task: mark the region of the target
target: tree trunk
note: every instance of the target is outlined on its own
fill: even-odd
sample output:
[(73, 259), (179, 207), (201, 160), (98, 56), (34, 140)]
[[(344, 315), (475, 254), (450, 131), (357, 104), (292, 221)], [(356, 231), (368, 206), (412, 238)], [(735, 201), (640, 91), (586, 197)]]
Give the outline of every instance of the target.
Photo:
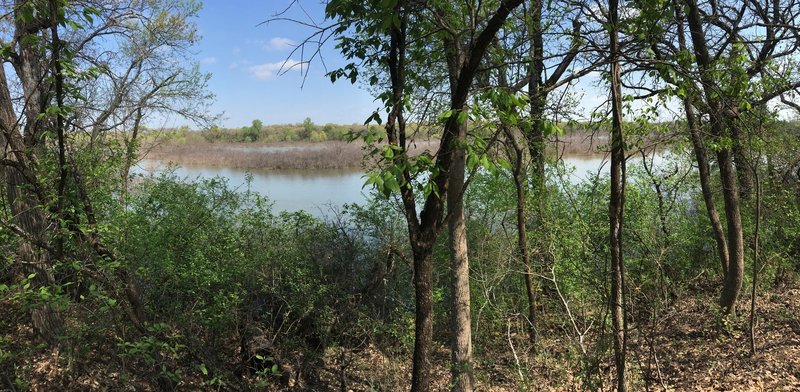
[[(444, 127), (442, 139), (436, 160), (440, 172), (429, 179), (439, 193), (433, 192), (427, 195), (421, 212), (417, 215), (414, 191), (409, 183), (411, 176), (406, 166), (403, 175), (404, 183), (400, 189), (414, 257), (415, 315), (415, 345), (413, 357), (412, 392), (422, 392), (430, 390), (432, 337), (432, 288), (433, 280), (432, 249), (442, 224), (444, 201), (448, 196), (449, 179), (455, 162), (454, 151), (459, 150), (463, 139), (457, 119), (461, 116), (454, 115), (449, 118)], [(476, 74), (490, 44), (514, 8), (518, 7), (524, 0), (504, 0), (486, 23), (483, 30), (474, 37), (467, 50), (462, 50), (458, 37), (444, 38), (451, 85), (451, 109), (455, 112), (464, 110)], [(386, 126), (389, 142), (406, 152), (405, 123), (403, 119), (405, 78), (406, 33), (408, 19), (405, 14), (404, 1), (395, 3), (395, 12), (400, 18), (400, 24), (393, 24), (390, 31), (391, 39), (387, 61), (392, 85), (392, 108)], [(460, 199), (464, 192), (454, 192)], [(468, 269), (465, 265), (464, 270), (468, 279)]]
[(731, 132), (731, 137), (733, 142), (732, 147), (733, 157), (738, 181), (740, 198), (744, 200), (748, 200), (752, 197), (754, 186), (754, 176), (744, 151), (743, 142), (745, 137), (742, 133), (740, 127), (736, 124), (730, 124)]
[(625, 314), (623, 240), (625, 176), (625, 161), (622, 125), (623, 120), (622, 113), (620, 55), (618, 36), (619, 21), (618, 16), (618, 0), (609, 0), (610, 22), (611, 82), (612, 116), (611, 189), (609, 208), (611, 260), (611, 306), (614, 353), (617, 381), (617, 391), (622, 392), (626, 391), (626, 327)]
[(758, 280), (759, 258), (760, 235), (761, 215), (762, 191), (760, 179), (757, 170), (757, 166), (753, 166), (753, 170), (755, 190), (755, 222), (753, 246), (753, 255), (752, 278), (751, 294), (750, 315), (749, 323), (750, 353), (751, 357), (755, 356), (757, 352), (756, 347), (756, 322), (757, 318), (756, 309), (756, 300)]
[[(49, 253), (43, 246), (49, 242), (47, 226), (51, 225), (40, 206), (45, 203), (42, 199), (41, 190), (26, 177), (30, 168), (26, 163), (36, 150), (37, 126), (43, 126), (49, 121), (47, 117), (39, 119), (39, 113), (44, 105), (43, 98), (50, 84), (41, 80), (42, 68), (47, 62), (43, 47), (35, 44), (34, 40), (21, 40), (18, 56), (12, 62), (26, 99), (21, 109), (27, 122), (18, 122), (10, 95), (9, 84), (4, 68), (0, 70), (0, 141), (3, 147), (2, 179), (6, 186), (6, 198), (11, 217), (11, 222), (19, 231), (20, 240), (14, 261), (17, 278), (25, 278), (35, 273), (30, 283), (34, 292), (53, 284), (55, 280)], [(35, 332), (49, 344), (57, 344), (63, 328), (63, 321), (57, 309), (45, 300), (34, 305), (31, 311), (31, 318)], [(45, 26), (33, 26), (18, 15), (15, 15), (15, 31), (34, 34)], [(24, 125), (24, 133), (19, 129)]]
[[(474, 382), (472, 363), (471, 320), (471, 310), (467, 235), (464, 212), (463, 197), (465, 170), (465, 150), (457, 147), (453, 152), (453, 162), (449, 176), (449, 191), (447, 195), (448, 213), (449, 244), (451, 255), (451, 278), (452, 290), (451, 329), (452, 391), (466, 392), (473, 390)], [(459, 126), (459, 140), (466, 139), (466, 122)]]
[[(554, 262), (548, 253), (542, 250), (549, 248), (548, 238), (544, 221), (547, 192), (545, 182), (546, 150), (546, 137), (544, 129), (547, 94), (544, 89), (546, 83), (544, 79), (545, 75), (543, 28), (542, 20), (543, 0), (533, 0), (531, 4), (530, 67), (529, 65), (530, 79), (528, 86), (528, 95), (530, 99), (530, 128), (527, 135), (532, 171), (531, 176), (531, 193), (534, 197), (533, 210), (530, 218), (534, 234), (534, 248), (539, 250), (530, 255), (527, 245), (527, 222), (525, 207), (525, 189), (527, 185), (522, 173), (515, 173), (514, 179), (517, 192), (518, 203), (517, 207), (518, 237), (525, 236), (524, 244), (519, 244), (520, 255), (525, 266), (525, 283), (528, 300), (529, 336), (531, 343), (535, 343), (535, 291), (533, 258), (539, 261), (538, 268), (545, 271), (550, 269)], [(545, 284), (545, 295), (551, 294), (550, 286)], [(523, 159), (521, 151), (517, 151), (518, 160)], [(519, 166), (514, 169), (522, 170), (524, 166)], [(523, 165), (523, 160), (518, 163)]]
[(528, 318), (528, 328), (529, 340), (532, 345), (536, 345), (536, 294), (534, 286), (534, 274), (533, 267), (528, 247), (527, 239), (528, 235), (526, 217), (526, 193), (527, 181), (526, 177), (524, 152), (523, 148), (512, 133), (507, 129), (506, 134), (512, 145), (514, 151), (514, 155), (512, 159), (513, 169), (513, 177), (516, 194), (517, 241), (519, 256), (525, 272), (524, 277), (524, 284), (528, 302), (527, 306)]
[[(731, 150), (727, 147), (723, 147), (716, 153), (720, 172), (725, 212), (727, 220), (727, 240), (729, 260), (719, 304), (727, 314), (733, 312), (740, 293), (743, 280), (744, 266), (744, 242), (740, 208), (738, 181)], [(708, 73), (713, 66), (702, 27), (702, 20), (696, 0), (686, 0), (687, 10), (687, 20), (693, 45), (693, 49), (709, 110), (712, 134), (718, 140), (728, 137), (732, 137), (730, 130), (729, 115), (733, 111), (726, 108), (727, 103), (721, 102), (717, 96), (716, 84)]]
[(531, 61), (529, 70), (531, 77), (528, 87), (528, 94), (531, 100), (530, 109), (531, 128), (528, 137), (529, 147), (533, 169), (533, 194), (539, 196), (544, 188), (545, 157), (544, 112), (546, 101), (546, 96), (542, 89), (544, 82), (544, 50), (542, 20), (542, 0), (533, 0), (531, 6), (531, 47), (530, 51)]
[(727, 315), (733, 312), (742, 287), (744, 270), (744, 251), (743, 230), (741, 219), (739, 195), (736, 176), (731, 152), (727, 149), (722, 149), (717, 154), (723, 190), (723, 196), (727, 220), (728, 240), (730, 260), (727, 273), (725, 277), (719, 303)]
[[(45, 215), (32, 200), (32, 195), (25, 191), (28, 184), (25, 178), (15, 167), (5, 167), (5, 175), (7, 190), (7, 197), (13, 218), (13, 222), (28, 238), (20, 238), (20, 243), (15, 258), (15, 263), (23, 278), (35, 274), (31, 281), (31, 290), (38, 293), (38, 289), (48, 287), (54, 284), (55, 280), (48, 252), (39, 245), (47, 243), (46, 232), (47, 223)], [(59, 338), (63, 329), (63, 320), (57, 309), (45, 300), (35, 305), (31, 311), (31, 318), (35, 332), (48, 344), (55, 345), (59, 343)]]
[(432, 257), (432, 242), (418, 242), (413, 248), (414, 268), (415, 306), (415, 341), (413, 359), (412, 382), (412, 391), (422, 392), (430, 390), (431, 372), (432, 325), (432, 286), (433, 282)]
[(724, 230), (718, 213), (715, 206), (714, 197), (711, 187), (710, 176), (710, 168), (706, 149), (704, 145), (693, 107), (688, 101), (684, 101), (684, 106), (694, 151), (698, 166), (699, 178), (706, 211), (712, 227), (713, 235), (716, 241), (719, 256), (721, 264), (723, 278), (727, 275), (728, 271), (729, 257), (727, 243)]

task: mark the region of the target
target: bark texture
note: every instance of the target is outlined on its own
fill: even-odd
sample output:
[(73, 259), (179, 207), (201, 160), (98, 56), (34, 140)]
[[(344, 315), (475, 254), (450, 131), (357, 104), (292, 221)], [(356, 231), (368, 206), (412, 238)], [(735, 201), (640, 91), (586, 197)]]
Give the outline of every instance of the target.
[[(471, 315), (469, 262), (467, 240), (467, 232), (465, 219), (463, 197), (465, 170), (465, 152), (462, 147), (453, 152), (454, 158), (450, 174), (450, 189), (448, 195), (448, 215), (449, 245), (451, 256), (451, 282), (452, 288), (451, 333), (452, 391), (466, 392), (474, 390), (474, 376), (472, 362)], [(466, 122), (459, 129), (459, 139), (466, 139)]]

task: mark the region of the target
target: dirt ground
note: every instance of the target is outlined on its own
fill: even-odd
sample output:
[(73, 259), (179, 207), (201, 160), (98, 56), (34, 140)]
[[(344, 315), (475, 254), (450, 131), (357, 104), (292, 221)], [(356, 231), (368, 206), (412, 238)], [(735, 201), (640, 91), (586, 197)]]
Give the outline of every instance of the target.
[[(679, 300), (645, 325), (631, 324), (628, 361), (630, 390), (638, 391), (800, 391), (800, 287), (776, 289), (759, 297), (756, 336), (756, 354), (751, 356), (749, 338), (749, 298), (741, 299), (739, 316), (729, 323), (716, 314), (712, 293), (694, 294)], [(614, 372), (610, 362), (610, 352), (588, 338), (588, 356), (582, 356), (574, 339), (563, 330), (561, 334), (543, 334), (536, 351), (524, 349), (524, 337), (510, 333), (505, 345), (492, 348), (476, 348), (476, 382), (478, 391), (550, 391), (611, 390), (614, 384)], [(105, 357), (101, 349), (88, 348), (78, 359), (54, 349), (38, 350), (16, 369), (19, 375), (21, 369), (28, 378), (27, 389), (34, 391), (72, 391), (245, 390), (254, 386), (255, 376), (247, 376), (235, 385), (214, 387), (190, 374), (198, 374), (188, 367), (177, 385), (158, 385), (119, 367), (120, 361)], [(281, 380), (274, 378), (255, 390), (332, 391), (383, 391), (406, 390), (410, 384), (411, 360), (405, 356), (383, 352), (370, 343), (358, 349), (329, 348), (318, 362), (316, 374), (311, 378), (289, 374)], [(448, 350), (441, 344), (435, 351), (434, 391), (449, 390)], [(33, 339), (32, 331), (19, 319), (20, 324), (13, 333), (2, 338), (13, 347)], [(10, 385), (9, 375), (1, 375), (0, 386)], [(584, 377), (581, 370), (594, 368), (594, 377)]]

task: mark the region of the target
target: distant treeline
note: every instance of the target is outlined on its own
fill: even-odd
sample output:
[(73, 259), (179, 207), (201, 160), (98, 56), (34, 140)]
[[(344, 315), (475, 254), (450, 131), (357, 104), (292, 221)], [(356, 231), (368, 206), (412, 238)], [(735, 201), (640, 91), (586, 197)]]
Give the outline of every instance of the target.
[[(251, 125), (238, 128), (226, 128), (215, 126), (197, 131), (193, 130), (186, 126), (175, 129), (162, 129), (161, 132), (166, 132), (167, 140), (180, 142), (189, 141), (204, 141), (210, 143), (254, 143), (348, 141), (354, 138), (359, 138), (365, 134), (381, 131), (382, 126), (375, 124), (334, 124), (330, 123), (323, 125), (315, 124), (310, 118), (306, 118), (302, 123), (290, 124), (265, 125), (259, 120), (253, 120)], [(574, 137), (581, 136), (589, 136), (593, 134), (606, 135), (608, 131), (608, 124), (600, 123), (566, 122), (552, 125), (549, 132), (551, 140), (558, 136)], [(650, 132), (644, 131), (635, 126), (630, 129), (634, 132), (647, 134), (672, 133), (678, 124), (671, 122), (665, 123), (649, 124)], [(418, 134), (422, 134), (429, 138), (439, 138), (441, 129), (437, 126), (412, 124), (408, 126)], [(473, 127), (472, 133), (477, 136), (490, 138), (496, 130), (493, 126)]]
[(239, 128), (226, 128), (214, 127), (200, 131), (200, 135), (208, 142), (246, 143), (253, 142), (290, 142), (301, 141), (320, 142), (332, 140), (348, 140), (350, 135), (360, 135), (369, 131), (370, 127), (378, 129), (374, 125), (370, 126), (353, 124), (349, 125), (340, 125), (334, 124), (318, 125), (313, 123), (310, 118), (306, 118), (304, 122), (300, 124), (272, 125), (263, 125), (260, 120), (254, 120), (250, 126)]

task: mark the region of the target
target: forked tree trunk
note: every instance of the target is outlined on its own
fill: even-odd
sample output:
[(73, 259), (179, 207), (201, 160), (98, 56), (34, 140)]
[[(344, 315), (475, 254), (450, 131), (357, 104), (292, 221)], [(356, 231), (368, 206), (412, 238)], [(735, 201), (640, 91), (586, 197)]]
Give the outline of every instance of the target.
[[(460, 115), (450, 116), (444, 127), (442, 139), (435, 163), (441, 172), (430, 179), (437, 191), (427, 195), (421, 212), (417, 215), (414, 190), (409, 183), (411, 176), (407, 167), (403, 172), (403, 183), (400, 190), (414, 259), (415, 315), (415, 343), (412, 373), (412, 391), (418, 392), (429, 391), (431, 386), (432, 314), (432, 288), (433, 280), (432, 249), (441, 227), (444, 209), (444, 198), (448, 197), (449, 178), (455, 162), (454, 152), (460, 148), (459, 143), (463, 143), (457, 119)], [(523, 0), (503, 0), (495, 12), (487, 21), (482, 31), (476, 32), (468, 46), (463, 51), (452, 46), (445, 49), (452, 55), (459, 57), (458, 70), (450, 69), (451, 83), (450, 108), (457, 113), (465, 108), (475, 76), (490, 44), (513, 10), (521, 4)], [(386, 127), (389, 143), (406, 151), (406, 136), (403, 115), (405, 100), (406, 35), (409, 19), (404, 1), (397, 1), (394, 10), (400, 22), (391, 26), (389, 54), (386, 58), (391, 81), (392, 95), (392, 108), (387, 120)], [(451, 43), (456, 43), (457, 37), (451, 37)], [(464, 192), (457, 192), (457, 197), (462, 197)]]
[(730, 314), (735, 310), (735, 306), (742, 288), (744, 273), (744, 246), (738, 187), (731, 151), (727, 149), (722, 149), (717, 153), (723, 190), (723, 197), (727, 219), (728, 240), (730, 260), (728, 270), (724, 281), (719, 303), (726, 313)]
[[(37, 126), (47, 122), (49, 118), (39, 119), (39, 113), (44, 105), (43, 98), (50, 87), (48, 83), (41, 80), (42, 68), (47, 66), (44, 49), (33, 40), (20, 40), (18, 56), (14, 58), (13, 65), (26, 99), (21, 111), (27, 122), (20, 124), (10, 95), (9, 82), (4, 68), (0, 69), (0, 142), (3, 160), (1, 173), (12, 223), (19, 238), (19, 246), (14, 257), (15, 270), (19, 272), (17, 278), (25, 278), (34, 274), (31, 283), (32, 290), (36, 292), (55, 283), (49, 252), (42, 245), (49, 245), (48, 230), (50, 223), (40, 206), (44, 204), (39, 190), (23, 173), (30, 175), (26, 160), (35, 153), (38, 134)], [(31, 317), (34, 329), (43, 340), (50, 344), (57, 344), (63, 328), (63, 321), (56, 307), (44, 300), (32, 306)], [(23, 36), (32, 35), (46, 26), (36, 21), (26, 21), (16, 13), (22, 4), (18, 1), (15, 8), (15, 31)], [(24, 134), (19, 129), (24, 126)]]
[[(722, 146), (716, 153), (719, 167), (727, 226), (728, 265), (719, 302), (725, 313), (729, 314), (733, 312), (741, 290), (744, 271), (744, 242), (740, 208), (738, 180), (734, 163), (731, 148)], [(709, 73), (713, 66), (713, 61), (710, 55), (702, 26), (702, 18), (696, 0), (685, 0), (687, 11), (687, 19), (693, 46), (693, 51), (698, 66), (707, 104), (709, 108), (710, 124), (713, 137), (719, 140), (732, 136), (730, 129), (730, 121), (728, 104), (719, 100), (715, 82)]]

